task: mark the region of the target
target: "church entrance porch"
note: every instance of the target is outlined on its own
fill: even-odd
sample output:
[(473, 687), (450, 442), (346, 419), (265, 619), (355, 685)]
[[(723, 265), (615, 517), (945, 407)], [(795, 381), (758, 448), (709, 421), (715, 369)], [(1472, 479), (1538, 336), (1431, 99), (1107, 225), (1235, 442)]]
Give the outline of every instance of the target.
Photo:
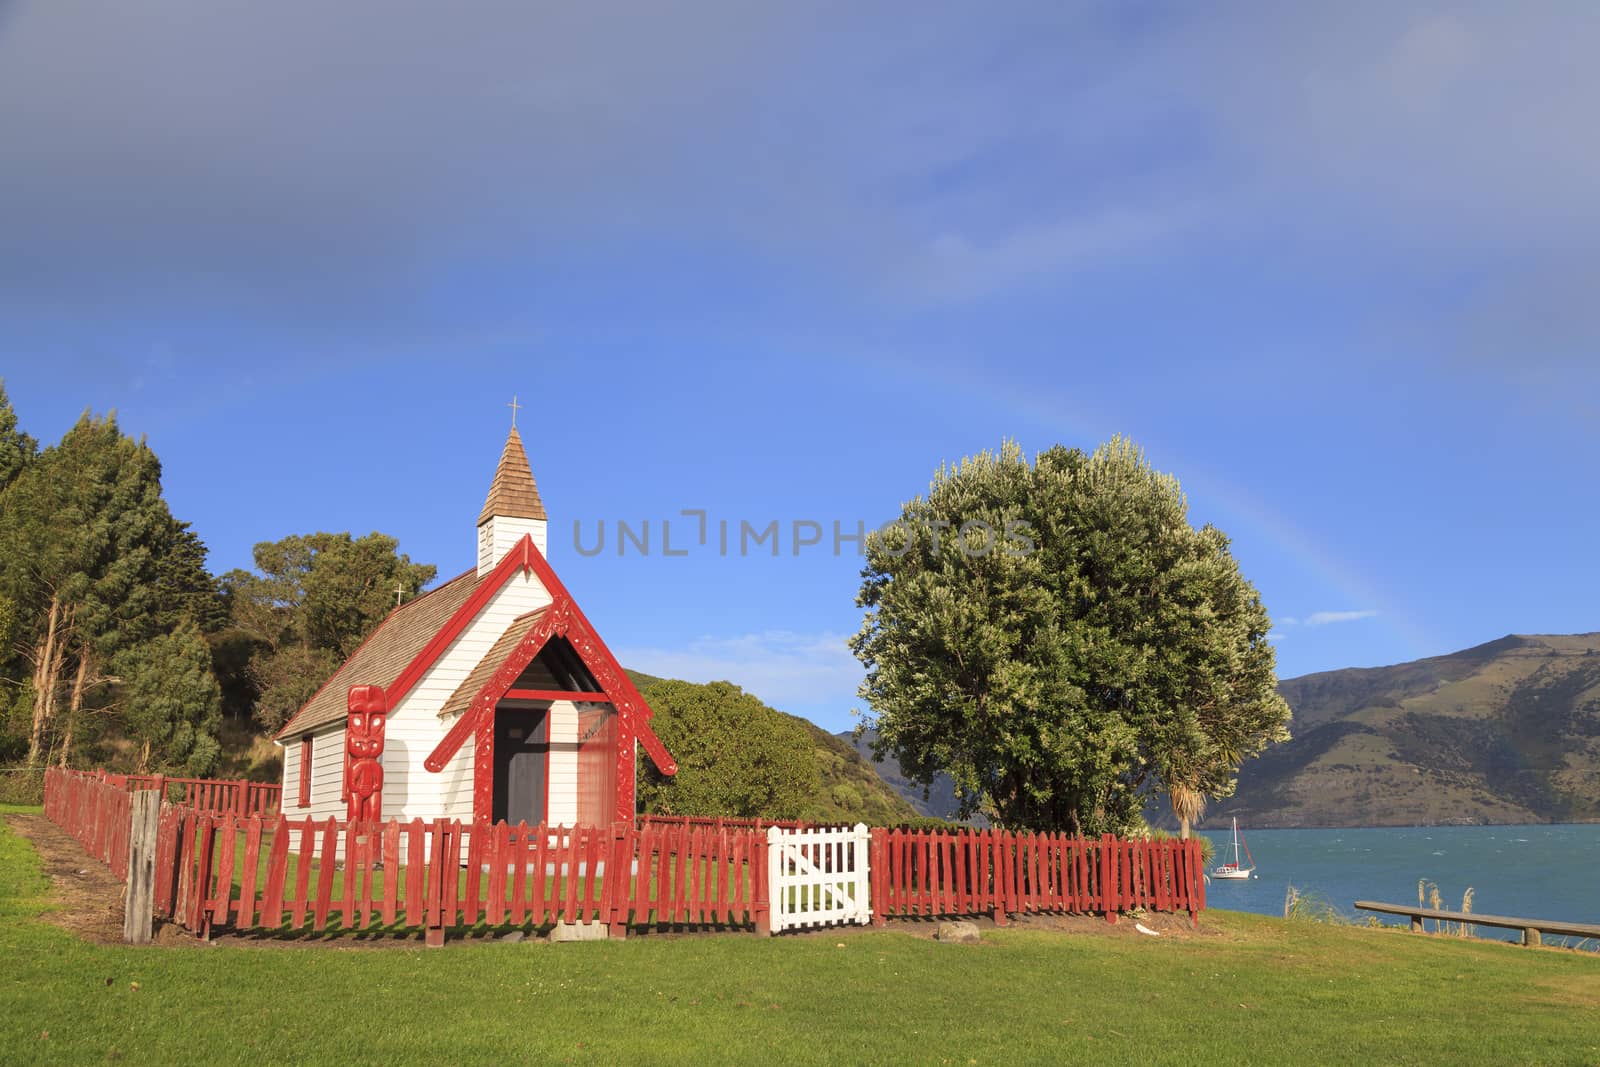
[(497, 707), (494, 720), (493, 819), (514, 825), (521, 821), (535, 827), (545, 820), (548, 811), (549, 775), (549, 708)]

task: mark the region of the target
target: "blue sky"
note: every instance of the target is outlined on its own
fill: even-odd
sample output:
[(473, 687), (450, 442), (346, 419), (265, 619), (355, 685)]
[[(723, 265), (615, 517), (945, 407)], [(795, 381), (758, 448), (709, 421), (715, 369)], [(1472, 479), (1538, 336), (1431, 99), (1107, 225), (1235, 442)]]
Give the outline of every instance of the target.
[[(124, 7), (55, 0), (0, 4), (0, 371), (27, 430), (54, 440), (84, 408), (113, 409), (163, 457), (168, 498), (209, 544), (216, 570), (247, 564), (253, 542), (316, 529), (384, 530), (446, 577), (472, 564), (474, 522), (517, 394), (527, 449), (553, 519), (551, 559), (628, 665), (690, 678), (726, 677), (836, 730), (849, 726), (859, 672), (842, 643), (857, 627), (857, 557), (832, 554), (831, 523), (877, 525), (926, 485), (936, 465), (1015, 438), (1029, 451), (1129, 434), (1186, 486), (1194, 519), (1221, 525), (1274, 616), (1282, 676), (1438, 654), (1513, 632), (1600, 630), (1600, 507), (1594, 491), (1600, 408), (1600, 146), (1590, 128), (1600, 95), (1600, 8), (1590, 4), (1104, 5), (708, 5), (348, 2), (338, 5), (153, 1)], [(687, 535), (683, 508), (785, 529), (782, 556), (661, 555), (661, 521)], [(652, 554), (615, 555), (616, 521), (653, 525)], [(574, 550), (572, 522), (612, 535), (594, 558)], [(791, 554), (792, 522), (828, 530), (822, 546)]]

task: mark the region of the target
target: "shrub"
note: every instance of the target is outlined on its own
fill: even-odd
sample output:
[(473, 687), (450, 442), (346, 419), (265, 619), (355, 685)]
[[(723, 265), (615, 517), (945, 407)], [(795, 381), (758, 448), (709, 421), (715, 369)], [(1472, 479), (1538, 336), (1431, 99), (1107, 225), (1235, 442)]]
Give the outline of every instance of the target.
[(43, 801), (44, 768), (17, 768), (15, 769), (0, 769), (0, 804), (33, 805), (41, 805)]

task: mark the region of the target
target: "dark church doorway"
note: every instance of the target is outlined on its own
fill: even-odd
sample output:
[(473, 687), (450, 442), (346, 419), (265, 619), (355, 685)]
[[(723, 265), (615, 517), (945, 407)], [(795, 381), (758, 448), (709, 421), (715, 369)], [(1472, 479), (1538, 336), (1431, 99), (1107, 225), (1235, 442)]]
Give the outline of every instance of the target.
[(523, 821), (534, 827), (546, 817), (548, 774), (548, 708), (502, 708), (495, 712), (493, 799), (492, 819), (513, 824)]

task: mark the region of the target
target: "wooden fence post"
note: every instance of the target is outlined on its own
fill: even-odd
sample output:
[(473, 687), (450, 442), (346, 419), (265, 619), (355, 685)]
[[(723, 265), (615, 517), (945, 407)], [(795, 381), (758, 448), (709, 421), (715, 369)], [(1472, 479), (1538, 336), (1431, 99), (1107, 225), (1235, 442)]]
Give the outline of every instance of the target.
[(1186, 885), (1183, 901), (1187, 906), (1192, 928), (1198, 928), (1198, 895), (1194, 886), (1194, 882), (1203, 880), (1204, 875), (1200, 855), (1200, 848), (1198, 838), (1180, 842), (1182, 853), (1183, 880)]
[(153, 897), (157, 836), (159, 824), (161, 797), (153, 791), (141, 790), (131, 797), (128, 873), (123, 930), (124, 941), (134, 944), (147, 944), (152, 940), (153, 924)]
[(1120, 886), (1117, 864), (1117, 851), (1114, 846), (1114, 838), (1109, 834), (1102, 834), (1099, 845), (1099, 853), (1101, 881), (1101, 905), (1108, 923), (1115, 925), (1120, 904), (1119, 892)]
[(756, 931), (760, 935), (770, 936), (774, 933), (771, 911), (774, 903), (771, 898), (772, 886), (778, 881), (781, 848), (776, 845), (782, 833), (778, 827), (771, 825), (765, 835), (757, 833), (752, 836), (757, 845), (751, 868)]
[(1008, 857), (1008, 851), (1004, 831), (984, 831), (989, 835), (993, 864), (991, 886), (993, 909), (993, 922), (997, 927), (1008, 925), (1006, 885), (1005, 881)]
[[(632, 824), (613, 823), (612, 845), (602, 891), (603, 899), (602, 914), (608, 925), (608, 937), (618, 941), (627, 937), (627, 921), (632, 889), (635, 831)], [(543, 878), (542, 869), (538, 877)]]
[[(445, 891), (445, 877), (456, 878), (456, 870), (445, 871), (444, 849), (448, 823), (442, 819), (435, 819), (430, 833), (432, 849), (429, 859), (426, 895), (424, 904), (425, 924), (425, 946), (431, 948), (442, 947), (445, 941), (443, 907)], [(417, 862), (414, 857), (410, 862)]]

